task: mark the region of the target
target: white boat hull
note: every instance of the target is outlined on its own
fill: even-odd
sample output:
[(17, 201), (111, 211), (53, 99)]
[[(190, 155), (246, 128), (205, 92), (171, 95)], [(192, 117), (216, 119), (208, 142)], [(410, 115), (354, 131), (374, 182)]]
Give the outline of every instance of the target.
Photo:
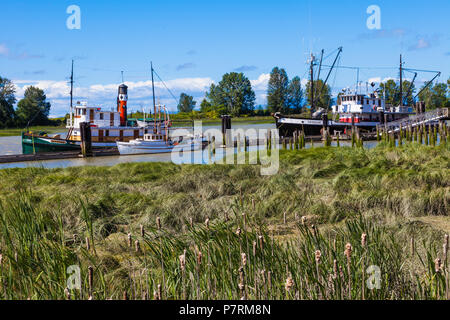
[(202, 141), (197, 141), (184, 143), (177, 145), (161, 143), (159, 142), (155, 143), (139, 141), (133, 141), (129, 142), (117, 142), (117, 147), (120, 155), (127, 155), (148, 154), (171, 153), (173, 150), (186, 152), (187, 151), (194, 151), (201, 150), (202, 146)]

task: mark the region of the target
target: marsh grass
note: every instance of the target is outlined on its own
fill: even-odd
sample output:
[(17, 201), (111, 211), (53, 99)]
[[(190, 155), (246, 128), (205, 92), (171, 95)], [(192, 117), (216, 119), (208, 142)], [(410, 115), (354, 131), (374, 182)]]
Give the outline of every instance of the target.
[[(383, 145), (372, 150), (344, 148), (318, 148), (282, 152), (279, 175), (262, 177), (257, 166), (178, 166), (171, 164), (126, 164), (108, 168), (87, 167), (48, 170), (41, 168), (0, 170), (1, 187), (0, 226), (0, 299), (124, 299), (139, 299), (151, 297), (162, 299), (383, 299), (445, 299), (448, 295), (448, 267), (442, 247), (443, 233), (413, 219), (425, 215), (449, 216), (449, 149), (445, 145), (433, 147), (410, 143), (393, 149)], [(67, 267), (81, 266), (82, 291), (67, 289)], [(370, 290), (366, 282), (372, 275), (366, 269), (371, 266), (379, 266), (382, 276), (379, 290)], [(436, 258), (442, 259), (442, 269), (436, 269)], [(414, 236), (414, 251), (409, 245)], [(352, 250), (345, 255), (347, 243)]]

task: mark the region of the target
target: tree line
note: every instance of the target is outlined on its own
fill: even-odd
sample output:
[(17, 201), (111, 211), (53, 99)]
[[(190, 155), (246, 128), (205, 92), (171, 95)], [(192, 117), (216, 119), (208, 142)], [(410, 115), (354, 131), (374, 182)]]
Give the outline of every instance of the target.
[[(219, 83), (211, 85), (200, 105), (200, 113), (212, 117), (228, 114), (233, 116), (252, 115), (267, 115), (271, 113), (280, 112), (284, 114), (301, 114), (307, 111), (312, 112), (320, 108), (329, 109), (334, 102), (331, 95), (331, 88), (320, 79), (306, 82), (305, 88), (302, 88), (301, 80), (297, 75), (290, 81), (284, 68), (274, 67), (271, 72), (267, 90), (267, 105), (264, 109), (262, 106), (255, 107), (255, 94), (250, 81), (243, 73), (228, 73), (224, 75)], [(426, 88), (426, 82), (418, 91), (414, 84), (407, 80), (403, 81), (403, 92), (402, 96), (404, 105), (413, 105), (416, 93), (420, 92), (418, 96), (419, 100), (425, 102), (427, 110), (450, 107), (450, 79), (445, 83), (437, 83)], [(396, 106), (400, 104), (400, 86), (393, 80), (380, 83), (379, 91), (386, 99), (386, 103)], [(179, 113), (192, 113), (198, 104), (192, 96), (182, 93), (179, 100), (178, 109)], [(314, 105), (314, 110), (305, 107)], [(338, 103), (342, 93), (336, 98)]]
[(51, 104), (46, 101), (46, 96), (43, 90), (36, 87), (31, 86), (26, 89), (23, 98), (17, 104), (17, 108), (14, 107), (17, 101), (15, 94), (15, 87), (11, 80), (0, 76), (0, 128), (24, 127), (28, 124), (33, 125), (46, 125), (55, 124), (48, 117), (50, 112)]

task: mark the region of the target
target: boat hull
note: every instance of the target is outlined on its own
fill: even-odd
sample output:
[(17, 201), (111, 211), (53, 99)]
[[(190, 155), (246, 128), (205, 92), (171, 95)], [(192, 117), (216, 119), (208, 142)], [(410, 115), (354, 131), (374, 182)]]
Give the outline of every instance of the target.
[[(299, 132), (303, 131), (306, 136), (318, 136), (322, 134), (322, 131), (325, 124), (322, 120), (309, 119), (303, 118), (289, 118), (276, 118), (276, 126), (279, 131), (280, 137), (292, 137), (294, 134), (294, 132)], [(347, 133), (352, 127), (352, 125), (348, 123), (344, 123), (336, 122), (328, 120), (326, 126), (333, 135), (336, 132)], [(379, 122), (361, 122), (359, 123), (355, 123), (356, 127), (363, 131), (372, 132), (376, 130), (377, 125), (379, 125)]]

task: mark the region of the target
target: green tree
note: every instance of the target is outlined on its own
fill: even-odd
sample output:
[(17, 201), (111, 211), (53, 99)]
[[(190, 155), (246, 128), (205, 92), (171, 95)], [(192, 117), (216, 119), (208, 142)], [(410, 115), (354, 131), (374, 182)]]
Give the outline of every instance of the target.
[(255, 100), (255, 94), (248, 78), (242, 73), (237, 73), (234, 72), (225, 74), (219, 84), (217, 85), (212, 84), (209, 91), (206, 96), (213, 107), (213, 109), (221, 114), (228, 113), (233, 116), (238, 116), (242, 114), (249, 114), (253, 112)]
[(299, 114), (302, 113), (303, 101), (303, 91), (301, 87), (301, 82), (300, 78), (297, 76), (293, 78), (289, 84), (288, 89), (288, 104), (293, 113)]
[[(429, 86), (419, 94), (419, 100), (425, 102), (426, 110), (432, 110), (438, 108), (450, 107), (450, 103), (448, 95), (448, 84), (444, 83), (437, 83), (433, 86)], [(424, 84), (423, 88), (427, 84)]]
[[(313, 112), (320, 108), (328, 109), (331, 105), (332, 101), (331, 96), (331, 90), (329, 85), (324, 85), (324, 81), (320, 79), (318, 80), (314, 80), (313, 85), (314, 83), (314, 109), (310, 110)], [(311, 98), (311, 81), (308, 81), (306, 88), (307, 101), (310, 106), (312, 105)]]
[(184, 93), (181, 93), (178, 106), (177, 107), (179, 112), (188, 113), (193, 111), (196, 105), (196, 102), (193, 97)]
[(276, 67), (272, 69), (269, 80), (267, 94), (268, 108), (270, 112), (277, 112), (288, 113), (289, 111), (288, 91), (289, 81), (286, 71), (282, 68)]
[(46, 101), (46, 96), (44, 93), (44, 91), (36, 87), (31, 86), (26, 89), (23, 99), (19, 101), (16, 113), (20, 125), (25, 125), (29, 122), (34, 125), (45, 125), (49, 123), (48, 118), (51, 106), (49, 102)]
[(398, 106), (400, 102), (399, 100), (398, 91), (398, 87), (395, 81), (391, 79), (384, 83), (380, 83), (380, 88), (383, 96), (384, 96), (386, 104), (389, 104), (393, 106)]
[(0, 77), (0, 128), (10, 127), (14, 125), (15, 115), (14, 109), (14, 105), (16, 101), (15, 95), (15, 88), (13, 83), (8, 79)]
[(200, 112), (204, 113), (213, 111), (212, 105), (211, 104), (207, 99), (203, 99), (200, 105)]

